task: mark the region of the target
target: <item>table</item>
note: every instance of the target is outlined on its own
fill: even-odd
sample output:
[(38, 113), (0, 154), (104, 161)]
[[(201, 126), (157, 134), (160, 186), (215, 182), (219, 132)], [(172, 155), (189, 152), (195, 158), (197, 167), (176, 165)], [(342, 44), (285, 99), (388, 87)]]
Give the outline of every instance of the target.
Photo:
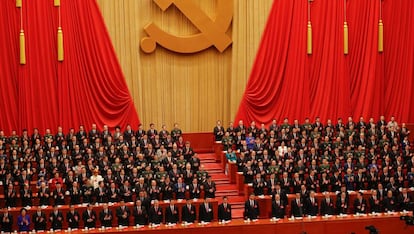
[[(296, 220), (292, 221), (288, 219), (283, 219), (277, 222), (272, 222), (268, 219), (262, 219), (255, 222), (246, 223), (242, 220), (235, 220), (227, 224), (221, 224), (214, 222), (204, 225), (194, 224), (187, 226), (178, 225), (171, 227), (163, 225), (159, 227), (153, 228), (146, 226), (138, 229), (134, 227), (130, 227), (122, 229), (116, 228), (112, 228), (104, 230), (99, 229), (87, 230), (78, 230), (70, 232), (75, 234), (82, 233), (137, 233), (142, 232), (156, 234), (220, 234), (234, 233), (245, 234), (258, 233), (263, 234), (286, 233), (300, 233), (305, 230), (308, 234), (324, 234), (333, 233), (338, 234), (361, 233), (368, 233), (365, 227), (369, 225), (373, 225), (378, 229), (380, 233), (392, 233), (405, 234), (414, 233), (414, 227), (405, 225), (403, 221), (399, 220), (401, 213), (396, 213), (391, 215), (357, 217), (351, 216), (340, 218), (335, 216), (327, 219), (320, 217), (313, 219), (306, 218), (302, 220)], [(69, 233), (62, 230), (60, 233)]]

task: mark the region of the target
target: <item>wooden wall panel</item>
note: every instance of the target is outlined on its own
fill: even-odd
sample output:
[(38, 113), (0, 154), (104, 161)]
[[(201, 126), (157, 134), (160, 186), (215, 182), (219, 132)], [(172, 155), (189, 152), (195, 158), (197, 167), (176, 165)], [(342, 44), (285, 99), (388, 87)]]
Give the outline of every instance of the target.
[[(233, 25), (228, 34), (233, 36), (233, 46), (221, 54), (214, 47), (200, 53), (189, 55), (183, 55), (171, 52), (159, 47), (153, 54), (146, 54), (141, 51), (139, 45), (141, 39), (145, 34), (142, 28), (150, 22), (155, 22), (166, 31), (179, 35), (195, 34), (197, 30), (186, 17), (173, 6), (164, 12), (151, 0), (97, 0), (100, 7), (110, 35), (140, 117), (145, 126), (152, 122), (159, 126), (165, 123), (170, 129), (174, 122), (178, 122), (185, 132), (198, 132), (211, 131), (217, 119), (221, 119), (227, 124), (234, 116), (243, 93), (267, 17), (273, 0), (235, 0)], [(217, 0), (194, 0), (210, 17), (214, 18)]]

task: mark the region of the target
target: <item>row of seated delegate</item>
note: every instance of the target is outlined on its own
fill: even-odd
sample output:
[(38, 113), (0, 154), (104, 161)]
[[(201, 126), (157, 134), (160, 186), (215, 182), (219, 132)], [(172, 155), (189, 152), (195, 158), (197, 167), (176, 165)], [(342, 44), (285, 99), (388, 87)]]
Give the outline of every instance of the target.
[[(162, 223), (173, 224), (180, 222), (190, 223), (199, 222), (210, 222), (217, 219), (226, 220), (231, 220), (231, 209), (230, 204), (218, 206), (217, 200), (207, 198), (200, 200), (196, 199), (161, 201), (155, 200), (148, 204), (139, 199), (134, 203), (127, 203), (123, 201), (116, 203), (106, 203), (94, 205), (88, 204), (75, 205), (26, 207), (27, 208), (14, 208), (4, 209), (0, 215), (0, 227), (2, 231), (9, 232), (15, 230), (23, 231), (34, 230), (52, 230), (88, 228), (144, 225), (158, 225)], [(23, 222), (22, 218), (26, 219)]]

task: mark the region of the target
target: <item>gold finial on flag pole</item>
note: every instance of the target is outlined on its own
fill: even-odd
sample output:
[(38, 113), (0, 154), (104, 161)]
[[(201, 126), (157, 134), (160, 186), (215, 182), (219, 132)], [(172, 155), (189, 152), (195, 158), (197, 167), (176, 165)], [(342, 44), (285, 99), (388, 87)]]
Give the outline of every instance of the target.
[(308, 15), (307, 32), (307, 54), (310, 55), (311, 55), (313, 51), (312, 48), (312, 30), (311, 17), (311, 13), (310, 6), (312, 1), (313, 3), (313, 0), (307, 0), (308, 2)]
[(22, 0), (20, 2), (20, 26), (19, 41), (20, 57), (19, 55), (20, 60), (20, 64), (22, 65), (26, 64), (26, 57), (25, 36), (23, 26), (23, 15)]
[(348, 42), (349, 31), (348, 31), (349, 29), (347, 21), (347, 5), (346, 7), (347, 0), (344, 0), (344, 30), (343, 28), (344, 34), (344, 54), (347, 55), (348, 55), (349, 51), (349, 40)]
[(384, 27), (382, 17), (382, 1), (384, 0), (379, 0), (380, 4), (380, 17), (378, 25), (378, 52), (382, 53), (384, 50)]
[[(61, 25), (61, 11), (60, 2), (59, 0), (58, 13), (58, 24), (59, 24), (57, 32), (57, 43), (58, 61), (60, 62), (64, 61), (64, 52), (63, 35), (63, 31)], [(55, 2), (56, 4), (56, 1)]]
[(25, 36), (23, 28), (22, 30), (21, 28), (19, 37), (20, 53), (20, 64), (24, 65), (25, 63), (26, 65), (26, 61), (25, 44)]

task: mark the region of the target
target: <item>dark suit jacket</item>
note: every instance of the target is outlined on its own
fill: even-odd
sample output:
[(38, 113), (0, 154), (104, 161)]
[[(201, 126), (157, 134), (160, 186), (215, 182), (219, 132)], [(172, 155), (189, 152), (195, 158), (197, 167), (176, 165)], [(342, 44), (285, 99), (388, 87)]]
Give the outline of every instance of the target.
[(304, 203), (302, 199), (300, 199), (300, 204), (297, 203), (295, 198), (291, 202), (291, 212), (292, 216), (298, 217), (302, 217), (305, 213), (305, 208)]
[(34, 229), (37, 230), (46, 230), (47, 226), (47, 222), (46, 215), (43, 211), (39, 216), (36, 211), (32, 216), (32, 220), (34, 224)]
[(185, 222), (192, 223), (196, 220), (196, 210), (194, 205), (191, 205), (190, 209), (189, 210), (187, 205), (185, 205), (182, 207), (181, 218), (182, 222), (187, 221)]
[(225, 210), (224, 205), (225, 204), (220, 204), (218, 207), (218, 217), (219, 221), (223, 220), (227, 221), (232, 219), (231, 208), (231, 206), (228, 202)]
[(141, 225), (145, 225), (147, 222), (147, 220), (148, 216), (147, 211), (145, 206), (141, 206), (141, 210), (142, 211), (138, 212), (137, 206), (134, 206), (133, 212), (134, 220), (134, 224), (137, 225), (137, 224)]
[(168, 223), (177, 223), (179, 219), (178, 209), (177, 206), (174, 206), (172, 211), (170, 206), (167, 206), (165, 212), (165, 222)]
[(342, 198), (338, 198), (336, 202), (337, 215), (338, 214), (346, 214), (348, 213), (349, 201), (348, 199), (345, 199), (344, 203), (341, 199)]
[(397, 203), (395, 197), (390, 197), (392, 198), (385, 197), (383, 202), (384, 210), (385, 212), (392, 211), (396, 211), (397, 204), (395, 203)]
[(71, 229), (79, 228), (79, 223), (81, 218), (78, 212), (76, 211), (74, 211), (73, 215), (70, 211), (68, 212), (67, 212), (66, 216), (66, 220), (68, 224), (68, 227), (73, 228)]
[[(215, 182), (212, 181), (210, 185), (208, 182), (205, 182), (204, 184), (204, 188), (205, 198), (215, 198), (216, 186)], [(210, 193), (210, 188), (213, 191), (211, 192)]]
[(272, 202), (272, 217), (280, 218), (280, 219), (284, 218), (285, 214), (285, 207), (286, 207), (283, 201), (281, 200), (280, 200), (278, 205), (274, 199)]
[(376, 201), (371, 195), (369, 199), (370, 208), (370, 212), (381, 212), (382, 210), (382, 203), (377, 197)]
[(362, 197), (362, 202), (359, 201), (359, 199), (355, 199), (354, 202), (353, 206), (354, 208), (354, 213), (366, 213), (367, 211), (367, 201), (363, 198)]
[(52, 193), (52, 197), (54, 201), (54, 205), (63, 205), (65, 204), (64, 195), (65, 197), (65, 192), (62, 187), (59, 193), (56, 188)]
[(50, 214), (49, 219), (51, 222), (51, 228), (53, 228), (53, 230), (62, 229), (63, 220), (64, 220), (62, 212), (60, 211), (55, 215), (56, 214), (52, 211)]
[[(105, 211), (104, 213), (104, 210), (101, 210), (99, 214), (99, 218), (100, 222), (103, 227), (112, 227), (112, 221), (113, 219), (112, 212), (109, 208), (106, 213)], [(107, 220), (104, 219), (107, 218)]]
[(104, 203), (108, 202), (107, 193), (106, 189), (104, 188), (102, 189), (102, 193), (101, 195), (100, 188), (96, 188), (94, 192), (94, 193), (96, 200), (94, 200), (98, 203)]
[(254, 219), (258, 219), (259, 211), (259, 206), (257, 201), (255, 199), (253, 203), (254, 203), (253, 206), (250, 204), (250, 200), (247, 200), (245, 203), (244, 215), (245, 219), (249, 219), (253, 220)]
[(48, 188), (46, 188), (44, 193), (43, 194), (41, 189), (39, 189), (38, 193), (39, 203), (40, 206), (45, 205), (49, 205), (49, 198), (50, 192)]
[(321, 202), (321, 206), (320, 211), (321, 215), (334, 215), (335, 213), (334, 203), (333, 199), (330, 199), (330, 200), (329, 204), (328, 204), (326, 199), (324, 198)]
[(12, 215), (9, 213), (8, 212), (7, 219), (8, 219), (5, 223), (4, 218), (4, 214), (0, 214), (0, 221), (1, 231), (7, 232), (11, 232), (12, 231), (13, 219)]
[[(112, 193), (112, 190), (110, 189), (107, 190), (107, 197), (109, 202), (117, 202), (119, 201), (120, 193), (119, 189), (116, 188)], [(114, 196), (115, 195), (117, 196)]]
[(209, 202), (208, 206), (208, 210), (207, 208), (206, 210), (205, 203), (201, 203), (199, 207), (199, 221), (210, 222), (213, 220), (213, 208), (211, 204)]
[[(123, 209), (120, 207), (119, 206), (116, 210), (116, 214), (118, 222), (118, 225), (127, 226), (129, 226), (129, 221), (130, 211), (128, 207), (126, 206), (124, 206)], [(122, 216), (126, 215), (126, 218), (122, 217)]]
[(163, 221), (163, 212), (160, 206), (156, 210), (154, 206), (152, 206), (149, 211), (149, 223), (157, 224), (161, 224)]
[(305, 213), (308, 215), (314, 216), (318, 215), (319, 211), (318, 199), (314, 198), (314, 203), (312, 203), (310, 198), (307, 198), (305, 203)]
[[(85, 210), (82, 215), (83, 223), (84, 221), (84, 226), (90, 228), (95, 228), (96, 226), (96, 221), (97, 217), (96, 216), (96, 212), (92, 210), (90, 216), (87, 211), (88, 210)], [(92, 220), (88, 222), (88, 219), (92, 219)]]

